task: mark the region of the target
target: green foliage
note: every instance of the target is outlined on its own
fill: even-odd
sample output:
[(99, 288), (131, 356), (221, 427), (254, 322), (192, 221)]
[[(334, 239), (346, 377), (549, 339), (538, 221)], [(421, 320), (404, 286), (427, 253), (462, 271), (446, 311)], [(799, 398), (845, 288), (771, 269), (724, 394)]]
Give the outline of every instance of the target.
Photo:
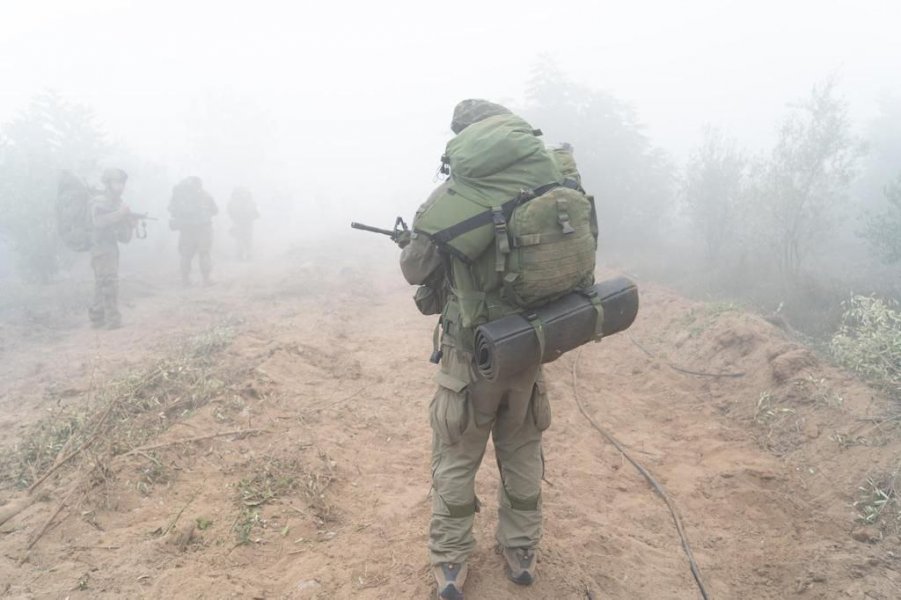
[(713, 261), (722, 256), (726, 245), (740, 233), (740, 214), (745, 182), (747, 161), (737, 148), (735, 142), (712, 127), (705, 131), (703, 143), (690, 156), (683, 185), (683, 193), (688, 215), (693, 226), (698, 230), (704, 241), (708, 260)]
[(895, 181), (884, 189), (884, 193), (889, 206), (879, 213), (870, 216), (867, 220), (863, 236), (868, 240), (877, 256), (886, 263), (895, 263), (901, 261), (901, 172)]
[(897, 469), (892, 473), (884, 473), (879, 476), (871, 476), (858, 489), (858, 500), (852, 505), (858, 510), (858, 521), (868, 525), (878, 525), (885, 533), (895, 533), (901, 530), (901, 501), (899, 501), (896, 485), (899, 473)]
[(837, 361), (846, 367), (859, 373), (897, 396), (901, 397), (901, 312), (896, 302), (887, 301), (874, 297), (855, 295), (843, 304), (844, 312), (840, 329), (831, 340), (830, 349)]
[(664, 224), (672, 206), (673, 168), (669, 158), (663, 151), (654, 147), (644, 133), (635, 113), (630, 106), (607, 93), (579, 85), (571, 80), (549, 59), (544, 59), (534, 68), (527, 90), (529, 105), (524, 113), (536, 126), (540, 126), (549, 142), (568, 142), (573, 145), (585, 188), (596, 197), (602, 236), (606, 239), (628, 239), (639, 231), (646, 233)]
[(47, 282), (59, 271), (64, 249), (56, 231), (55, 204), (57, 181), (61, 170), (70, 170), (81, 175), (88, 175), (96, 169), (98, 159), (105, 154), (107, 147), (104, 135), (95, 122), (93, 113), (85, 107), (67, 102), (55, 93), (47, 92), (35, 96), (28, 106), (13, 120), (0, 126), (0, 235), (8, 241), (16, 254), (20, 271), (28, 280)]

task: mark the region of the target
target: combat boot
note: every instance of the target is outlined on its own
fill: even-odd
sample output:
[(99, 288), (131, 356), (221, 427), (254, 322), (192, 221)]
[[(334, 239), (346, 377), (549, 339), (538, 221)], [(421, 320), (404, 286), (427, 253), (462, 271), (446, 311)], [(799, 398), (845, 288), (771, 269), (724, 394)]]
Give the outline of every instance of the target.
[(534, 582), (536, 577), (537, 557), (535, 549), (531, 548), (510, 548), (498, 547), (501, 553), (505, 559), (506, 563), (506, 571), (508, 578), (516, 584), (526, 586), (530, 585)]
[(437, 565), (433, 566), (433, 573), (436, 579), (437, 585), (437, 597), (442, 600), (464, 600), (463, 587), (468, 571), (466, 563), (440, 563)]

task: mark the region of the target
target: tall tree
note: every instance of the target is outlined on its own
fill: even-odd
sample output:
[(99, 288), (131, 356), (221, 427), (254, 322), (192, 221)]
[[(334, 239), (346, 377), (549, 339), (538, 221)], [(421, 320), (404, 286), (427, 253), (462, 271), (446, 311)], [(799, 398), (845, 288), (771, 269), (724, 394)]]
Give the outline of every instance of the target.
[(755, 175), (756, 208), (760, 211), (763, 234), (778, 251), (778, 263), (787, 281), (795, 281), (810, 251), (827, 243), (834, 226), (836, 209), (847, 202), (849, 186), (856, 172), (857, 159), (862, 155), (862, 144), (851, 133), (847, 104), (836, 96), (835, 84), (832, 80), (814, 87), (805, 101), (793, 107), (781, 125), (777, 143), (770, 155), (756, 166)]
[(726, 244), (740, 233), (739, 222), (746, 177), (747, 161), (733, 140), (724, 136), (720, 130), (707, 127), (702, 143), (689, 157), (683, 184), (683, 195), (689, 219), (704, 241), (707, 257), (710, 262), (717, 260), (724, 251)]
[(535, 125), (540, 126), (549, 140), (572, 143), (586, 189), (596, 196), (600, 225), (606, 239), (628, 239), (638, 233), (654, 232), (664, 220), (672, 203), (673, 174), (671, 162), (665, 153), (651, 144), (631, 107), (608, 93), (584, 87), (574, 82), (550, 59), (542, 58), (533, 70), (527, 89), (528, 105), (525, 112)]
[(19, 269), (28, 280), (49, 281), (59, 270), (63, 248), (57, 234), (54, 207), (59, 172), (65, 169), (84, 175), (92, 174), (107, 148), (104, 134), (97, 125), (93, 114), (88, 108), (66, 101), (54, 92), (45, 92), (34, 97), (26, 108), (11, 121), (0, 126), (0, 233), (9, 243), (17, 256)]
[(901, 262), (901, 173), (899, 173), (895, 181), (886, 187), (883, 194), (889, 205), (881, 211), (868, 217), (863, 234), (870, 244), (878, 257), (886, 263), (896, 263)]

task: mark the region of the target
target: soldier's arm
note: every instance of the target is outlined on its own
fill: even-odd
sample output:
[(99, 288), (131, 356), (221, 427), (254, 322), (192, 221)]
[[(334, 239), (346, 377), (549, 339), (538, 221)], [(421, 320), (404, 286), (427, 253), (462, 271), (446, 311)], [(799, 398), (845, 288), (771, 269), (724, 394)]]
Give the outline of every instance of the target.
[(415, 233), (418, 219), (434, 202), (444, 194), (450, 183), (449, 181), (445, 181), (434, 190), (427, 199), (419, 208), (413, 220), (413, 233), (409, 244), (404, 247), (401, 254), (400, 263), (402, 272), (406, 280), (412, 285), (422, 285), (429, 281), (433, 281), (432, 277), (443, 267), (443, 261), (438, 249), (427, 236)]
[(409, 244), (401, 251), (400, 266), (405, 279), (412, 285), (423, 285), (439, 269), (443, 266), (441, 257), (436, 246), (424, 236), (414, 234)]
[(119, 207), (112, 210), (105, 210), (100, 207), (94, 207), (92, 210), (92, 222), (95, 228), (105, 229), (115, 227), (125, 221), (130, 213), (130, 209), (127, 205), (123, 204)]

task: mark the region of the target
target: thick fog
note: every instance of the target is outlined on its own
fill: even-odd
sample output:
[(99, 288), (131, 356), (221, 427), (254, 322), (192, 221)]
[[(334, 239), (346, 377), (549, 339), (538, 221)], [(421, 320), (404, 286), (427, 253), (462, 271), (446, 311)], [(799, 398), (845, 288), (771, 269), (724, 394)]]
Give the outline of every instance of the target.
[[(213, 196), (224, 201), (236, 185), (251, 187), (263, 213), (259, 235), (298, 240), (346, 234), (350, 219), (388, 227), (399, 213), (409, 218), (434, 185), (454, 105), (465, 97), (481, 97), (506, 104), (544, 129), (548, 142), (574, 141), (577, 158), (591, 156), (584, 177), (606, 205), (609, 228), (633, 232), (645, 224), (622, 217), (635, 202), (655, 198), (635, 213), (660, 222), (641, 234), (646, 239), (669, 240), (681, 250), (694, 242), (684, 208), (686, 165), (705, 139), (704, 128), (716, 127), (748, 160), (766, 156), (777, 142), (787, 115), (804, 103), (815, 87), (831, 84), (834, 96), (845, 107), (856, 161), (851, 186), (836, 193), (862, 198), (856, 208), (836, 211), (837, 235), (853, 240), (846, 255), (873, 263), (873, 281), (886, 279), (881, 262), (867, 255), (857, 235), (864, 208), (882, 206), (882, 189), (899, 172), (896, 135), (878, 124), (897, 107), (901, 91), (901, 38), (897, 30), (901, 9), (892, 1), (834, 2), (591, 2), (319, 3), (172, 1), (61, 0), (5, 3), (0, 28), (0, 125), (14, 122), (37, 96), (52, 92), (59, 100), (91, 110), (110, 147), (101, 157), (85, 156), (81, 174), (96, 181), (101, 166), (121, 166), (131, 173), (126, 199), (135, 210), (148, 211), (164, 220), (171, 185), (187, 175), (199, 175)], [(579, 119), (608, 119), (622, 120), (645, 162), (621, 188), (605, 188), (630, 150), (580, 124)], [(649, 243), (642, 253), (601, 241), (602, 260), (639, 271), (651, 263), (664, 272), (673, 252)], [(171, 237), (162, 226), (150, 248), (171, 247)], [(4, 278), (13, 278), (10, 240), (6, 240)], [(554, 76), (571, 85), (553, 104)], [(612, 195), (625, 188), (638, 191), (635, 198)], [(851, 261), (843, 269), (859, 272), (859, 263)], [(881, 143), (887, 151), (865, 153)], [(699, 261), (696, 271), (710, 270)]]
[(895, 2), (746, 2), (713, 0), (700, 2), (576, 2), (334, 3), (121, 1), (113, 0), (44, 1), (7, 3), (0, 27), (0, 118), (9, 119), (37, 92), (50, 89), (94, 109), (108, 132), (136, 154), (165, 166), (171, 176), (204, 172), (213, 189), (235, 177), (310, 197), (357, 198), (367, 218), (412, 209), (426, 190), (448, 132), (449, 114), (457, 100), (475, 95), (521, 106), (529, 73), (539, 56), (548, 55), (576, 82), (607, 91), (632, 104), (654, 143), (681, 158), (699, 141), (702, 125), (712, 122), (755, 147), (771, 141), (784, 104), (802, 96), (817, 81), (834, 74), (859, 121), (874, 115), (877, 96), (897, 85), (901, 66), (901, 40), (896, 29), (901, 10)]

